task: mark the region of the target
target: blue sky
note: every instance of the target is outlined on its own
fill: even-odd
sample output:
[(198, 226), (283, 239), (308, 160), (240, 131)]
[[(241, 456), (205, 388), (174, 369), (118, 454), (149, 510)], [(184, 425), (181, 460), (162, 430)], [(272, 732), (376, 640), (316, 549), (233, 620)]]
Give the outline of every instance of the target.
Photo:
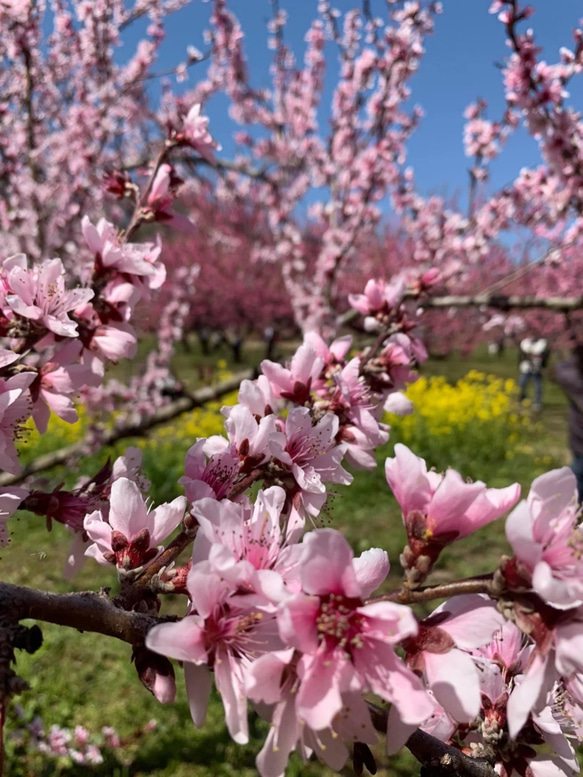
[[(464, 108), (479, 96), (489, 102), (489, 117), (498, 118), (504, 107), (501, 73), (494, 64), (502, 62), (508, 51), (505, 45), (503, 25), (487, 11), (491, 0), (443, 0), (443, 13), (437, 17), (435, 34), (427, 39), (426, 53), (419, 71), (411, 82), (413, 102), (424, 107), (425, 117), (409, 145), (409, 163), (414, 167), (419, 188), (423, 194), (460, 195), (466, 199), (468, 159), (464, 156), (462, 140)], [(543, 49), (543, 57), (550, 62), (557, 62), (560, 45), (572, 48), (572, 31), (583, 14), (583, 5), (580, 0), (532, 0), (537, 13), (526, 23), (534, 28), (537, 42)], [(267, 0), (229, 0), (229, 6), (241, 22), (246, 36), (246, 49), (253, 85), (269, 86), (269, 53), (266, 43), (265, 25), (271, 14), (271, 7)], [(170, 18), (161, 61), (161, 67), (183, 60), (188, 43), (204, 49), (202, 34), (213, 4), (195, 0), (190, 5)], [(522, 166), (535, 165), (539, 159), (536, 144), (525, 132), (517, 132), (492, 168), (492, 186), (501, 186), (514, 178)], [(301, 62), (304, 49), (304, 35), (315, 12), (317, 0), (280, 0), (280, 7), (288, 11), (288, 25), (285, 32), (286, 40)], [(212, 133), (223, 145), (226, 153), (233, 152), (230, 138), (233, 128), (225, 114), (225, 105), (221, 101), (209, 106)], [(577, 110), (583, 107), (583, 84), (575, 82), (570, 85), (571, 103)], [(353, 7), (355, 0), (337, 0), (333, 5), (342, 11)], [(197, 76), (195, 67), (191, 72), (186, 87), (193, 84)], [(331, 89), (329, 82), (323, 104), (329, 104)], [(331, 46), (330, 56), (335, 57)]]

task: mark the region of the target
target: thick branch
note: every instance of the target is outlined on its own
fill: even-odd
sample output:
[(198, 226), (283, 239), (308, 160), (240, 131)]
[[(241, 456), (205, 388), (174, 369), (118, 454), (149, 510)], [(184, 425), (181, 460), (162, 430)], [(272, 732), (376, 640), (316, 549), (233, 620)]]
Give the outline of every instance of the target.
[(143, 643), (149, 628), (158, 623), (159, 619), (142, 613), (125, 611), (116, 607), (105, 593), (85, 592), (60, 594), (40, 591), (28, 588), (0, 582), (0, 611), (7, 614), (15, 621), (29, 618), (72, 628), (82, 631), (90, 631), (116, 638), (134, 645)]
[(407, 741), (406, 746), (411, 752), (429, 772), (434, 777), (497, 777), (497, 773), (488, 760), (481, 758), (474, 758), (466, 755), (455, 747), (447, 744), (421, 730), (417, 730)]
[[(241, 372), (213, 386), (204, 387), (161, 408), (152, 415), (137, 423), (110, 430), (104, 434), (101, 442), (103, 446), (110, 445), (121, 439), (132, 437), (141, 436), (154, 427), (166, 423), (179, 416), (218, 398), (238, 388), (242, 380), (253, 378), (253, 371), (249, 369)], [(22, 473), (16, 476), (5, 473), (0, 476), (0, 486), (10, 485), (21, 482), (28, 476), (65, 463), (73, 457), (83, 453), (87, 445), (82, 441), (39, 457), (24, 467)]]
[[(497, 777), (497, 773), (486, 758), (473, 758), (466, 755), (457, 748), (444, 742), (418, 729), (409, 738), (406, 745), (411, 752), (433, 777)], [(387, 728), (387, 711), (375, 705), (368, 703), (374, 727), (381, 733), (385, 735)]]

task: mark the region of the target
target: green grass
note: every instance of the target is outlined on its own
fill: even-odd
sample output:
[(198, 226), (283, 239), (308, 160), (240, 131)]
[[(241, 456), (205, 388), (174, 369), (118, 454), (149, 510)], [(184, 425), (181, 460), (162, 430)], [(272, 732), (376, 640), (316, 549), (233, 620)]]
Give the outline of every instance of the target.
[[(8, 773), (12, 777), (41, 777), (45, 775), (119, 777), (146, 775), (153, 777), (221, 777), (257, 775), (253, 762), (265, 734), (265, 724), (252, 718), (253, 741), (246, 747), (235, 746), (226, 732), (221, 704), (216, 698), (210, 704), (208, 724), (203, 731), (197, 731), (190, 720), (180, 670), (177, 666), (177, 702), (163, 710), (141, 685), (130, 662), (130, 646), (95, 635), (44, 625), (44, 646), (34, 655), (19, 654), (17, 669), (32, 687), (18, 699), (29, 717), (40, 714), (48, 728), (53, 724), (71, 727), (79, 723), (96, 732), (104, 725), (113, 725), (126, 743), (117, 757), (94, 769), (66, 764), (13, 750)], [(357, 473), (353, 486), (336, 488), (323, 517), (323, 523), (343, 531), (357, 553), (375, 545), (388, 550), (392, 566), (389, 585), (395, 587), (399, 579), (399, 557), (405, 538), (399, 511), (385, 480), (382, 461), (393, 452), (391, 440), (378, 455), (379, 466), (371, 473)], [(9, 582), (56, 591), (96, 589), (105, 585), (116, 589), (115, 574), (89, 560), (81, 574), (69, 585), (60, 577), (70, 538), (59, 524), (48, 534), (42, 519), (25, 513), (12, 521), (14, 532), (12, 546), (2, 552), (2, 578)], [(502, 462), (492, 485), (501, 486), (519, 480), (525, 492), (540, 468), (536, 458), (550, 454), (556, 466), (569, 462), (566, 440), (565, 401), (558, 387), (546, 381), (543, 412), (537, 417), (539, 433), (533, 444), (533, 460)], [(447, 550), (432, 577), (434, 582), (490, 571), (500, 554), (508, 551), (502, 523), (495, 523)], [(506, 377), (516, 377), (516, 355), (508, 352), (500, 360), (479, 352), (470, 359), (429, 362), (423, 369), (425, 374), (444, 374), (453, 381), (475, 368)], [(288, 772), (291, 777), (327, 777), (333, 773), (316, 763), (305, 765), (294, 758)], [(378, 771), (381, 776), (417, 774), (413, 761), (406, 753)], [(182, 354), (177, 363), (179, 375), (190, 369), (198, 380), (193, 362), (201, 363), (198, 354)], [(156, 729), (140, 737), (139, 732), (152, 718), (157, 721)], [(380, 743), (378, 751), (381, 764), (386, 762)], [(250, 361), (261, 355), (258, 347)]]

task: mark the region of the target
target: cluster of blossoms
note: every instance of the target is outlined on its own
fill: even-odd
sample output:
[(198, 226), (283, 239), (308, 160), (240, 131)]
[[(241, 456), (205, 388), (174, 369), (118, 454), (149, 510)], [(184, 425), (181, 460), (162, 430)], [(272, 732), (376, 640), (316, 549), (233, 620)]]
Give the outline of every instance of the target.
[(90, 767), (104, 764), (104, 756), (115, 752), (125, 745), (137, 742), (144, 735), (156, 728), (156, 720), (149, 721), (144, 728), (137, 729), (129, 739), (122, 741), (115, 728), (111, 726), (103, 726), (99, 732), (92, 732), (82, 725), (78, 725), (71, 729), (54, 724), (47, 730), (41, 717), (35, 716), (32, 720), (28, 720), (25, 710), (19, 705), (15, 705), (14, 712), (17, 722), (10, 735), (12, 746), (16, 751), (30, 753), (35, 751), (49, 758), (69, 761), (74, 764)]
[[(152, 291), (159, 289), (166, 277), (165, 267), (160, 260), (161, 242), (131, 242), (129, 238), (141, 224), (173, 218), (166, 212), (175, 195), (171, 193), (172, 166), (164, 162), (172, 149), (186, 145), (207, 155), (208, 130), (201, 134), (201, 124), (206, 128), (206, 119), (200, 115), (200, 105), (179, 120), (180, 132), (169, 129), (169, 138), (143, 191), (123, 176), (125, 196), (131, 196), (135, 202), (134, 214), (125, 234), (104, 218), (95, 224), (85, 215), (81, 223), (84, 245), (79, 248), (76, 285), (72, 287), (61, 258), (47, 259), (30, 265), (23, 253), (4, 259), (0, 268), (0, 469), (17, 477), (22, 470), (15, 443), (23, 434), (23, 427), (31, 416), (40, 434), (46, 431), (51, 412), (70, 424), (79, 418), (74, 403), (82, 389), (89, 401), (94, 390), (98, 402), (107, 364), (136, 356), (137, 334), (131, 322), (139, 302), (150, 299)], [(0, 490), (0, 546), (7, 543), (6, 519), (30, 495), (29, 509), (57, 519), (75, 529), (80, 529), (79, 510), (89, 505), (82, 488), (73, 495), (59, 491), (44, 495), (21, 488)], [(111, 179), (108, 185), (113, 193)]]
[(47, 756), (54, 758), (69, 758), (73, 763), (90, 766), (102, 764), (104, 760), (101, 748), (114, 749), (120, 746), (120, 738), (113, 727), (102, 727), (101, 736), (96, 737), (83, 726), (78, 725), (72, 730), (53, 724), (47, 732), (43, 721), (38, 715), (31, 721), (27, 721), (25, 712), (20, 705), (15, 705), (15, 713), (19, 724), (11, 733), (11, 739), (16, 747), (35, 750)]
[[(158, 616), (162, 594), (182, 594), (189, 600), (185, 615), (177, 622), (161, 622), (148, 630), (144, 645), (133, 646), (141, 681), (165, 704), (174, 700), (175, 680), (170, 658), (182, 662), (193, 722), (203, 726), (213, 680), (224, 704), (227, 727), (236, 743), (248, 742), (248, 702), (272, 725), (256, 763), (262, 777), (282, 777), (292, 750), (307, 758), (313, 753), (333, 769), (341, 769), (351, 754), (357, 759), (377, 742), (379, 727), (386, 733), (388, 753), (397, 752), (418, 728), (470, 755), (486, 756), (505, 773), (544, 775), (552, 763), (557, 774), (575, 774), (572, 739), (579, 739), (583, 697), (579, 687), (582, 585), (574, 475), (564, 468), (536, 480), (527, 499), (517, 505), (521, 487), (489, 488), (482, 482), (467, 482), (453, 469), (440, 476), (402, 444), (386, 462), (386, 479), (402, 510), (408, 540), (400, 561), (406, 573), (402, 589), (392, 593), (378, 592), (390, 571), (386, 551), (375, 547), (355, 557), (344, 537), (332, 528), (317, 528), (331, 488), (352, 478), (342, 465), (374, 466), (373, 451), (387, 439), (388, 430), (379, 420), (383, 407), (409, 409), (399, 390), (414, 377), (412, 369), (424, 351), (414, 336), (411, 305), (403, 304), (404, 285), (372, 282), (351, 302), (367, 319), (377, 341), (351, 357), (349, 336), (329, 344), (309, 333), (286, 367), (266, 360), (256, 381), (243, 381), (236, 406), (224, 408), (226, 436), (198, 440), (187, 453), (183, 483), (185, 496), (151, 510), (136, 479), (121, 475), (111, 485), (108, 504), (84, 516), (85, 555), (117, 568), (122, 587), (118, 602)], [(495, 574), (477, 582), (472, 594), (457, 586), (436, 588), (432, 598), (455, 594), (423, 620), (408, 606), (429, 590), (423, 586), (444, 548), (510, 511), (506, 531), (515, 555), (504, 559)], [(382, 726), (368, 693), (386, 703)], [(193, 540), (191, 557), (179, 567), (174, 561)], [(253, 501), (245, 494), (254, 483), (262, 483)], [(164, 542), (178, 526), (181, 533), (164, 547)]]
[[(174, 658), (182, 662), (193, 721), (203, 725), (213, 679), (224, 703), (228, 730), (237, 743), (248, 741), (248, 701), (272, 725), (257, 763), (262, 777), (281, 777), (293, 749), (340, 770), (349, 756), (366, 761), (381, 729), (390, 753), (411, 742), (419, 728), (462, 755), (481, 756), (503, 777), (576, 773), (572, 742), (582, 740), (583, 555), (574, 477), (564, 468), (537, 479), (522, 503), (517, 485), (496, 489), (466, 481), (456, 472), (436, 473), (403, 445), (384, 463), (387, 481), (401, 507), (407, 540), (401, 556), (405, 583), (396, 591), (379, 590), (390, 572), (387, 553), (376, 547), (356, 557), (341, 534), (320, 524), (334, 486), (353, 480), (345, 466), (371, 468), (389, 432), (381, 414), (412, 410), (402, 391), (427, 353), (414, 333), (418, 299), (435, 283), (486, 256), (493, 239), (513, 221), (540, 236), (575, 242), (582, 229), (581, 117), (564, 105), (566, 83), (582, 66), (581, 32), (558, 66), (539, 62), (533, 35), (516, 29), (531, 12), (513, 0), (495, 0), (492, 7), (506, 27), (513, 52), (505, 70), (508, 110), (503, 122), (487, 122), (481, 103), (467, 113), (466, 151), (476, 158), (471, 184), (486, 179), (486, 167), (521, 114), (542, 148), (546, 168), (522, 172), (514, 184), (464, 215), (415, 192), (413, 172), (405, 168), (406, 143), (421, 115), (406, 111), (410, 79), (416, 71), (440, 4), (412, 2), (391, 9), (389, 25), (356, 11), (347, 13), (341, 30), (334, 9), (324, 0), (307, 36), (305, 67), (298, 68), (284, 41), (285, 14), (278, 13), (271, 27), (275, 56), (272, 91), (253, 90), (248, 81), (240, 27), (223, 0), (213, 3), (208, 78), (197, 86), (198, 100), (166, 99), (166, 140), (142, 191), (130, 176), (130, 161), (107, 173), (101, 191), (135, 206), (123, 234), (109, 220), (82, 219), (75, 279), (67, 280), (61, 259), (38, 260), (48, 246), (69, 244), (70, 226), (92, 187), (57, 185), (65, 168), (70, 179), (92, 179), (100, 148), (117, 149), (121, 126), (144, 116), (141, 89), (162, 36), (161, 15), (183, 1), (141, 2), (123, 14), (119, 0), (104, 4), (78, 3), (76, 22), (63, 3), (54, 5), (55, 34), (43, 89), (42, 3), (3, 0), (0, 13), (9, 33), (0, 42), (0, 55), (17, 69), (1, 79), (10, 98), (0, 116), (0, 147), (7, 201), (0, 203), (2, 233), (36, 247), (32, 268), (21, 252), (2, 261), (0, 275), (0, 466), (9, 476), (21, 474), (15, 443), (28, 417), (44, 432), (51, 412), (72, 423), (77, 418), (73, 398), (83, 388), (100, 387), (107, 362), (134, 356), (137, 344), (132, 322), (137, 305), (164, 281), (159, 242), (131, 242), (139, 225), (163, 222), (192, 233), (194, 223), (172, 208), (181, 180), (168, 157), (174, 149), (195, 151), (197, 163), (214, 166), (217, 146), (200, 103), (222, 88), (231, 100), (234, 120), (261, 131), (238, 136), (250, 153), (231, 165), (223, 163), (216, 191), (220, 205), (253, 199), (266, 211), (271, 240), (255, 252), (283, 260), (282, 274), (297, 320), (307, 335), (287, 366), (265, 360), (259, 379), (242, 383), (237, 406), (224, 409), (226, 435), (197, 440), (187, 453), (182, 484), (186, 495), (152, 509), (134, 450), (70, 492), (59, 487), (48, 493), (17, 486), (0, 490), (0, 545), (7, 541), (6, 519), (20, 506), (65, 524), (74, 534), (69, 574), (88, 556), (117, 570), (121, 586), (114, 603), (102, 594), (93, 627), (127, 639), (140, 680), (163, 703), (174, 701)], [(372, 280), (349, 300), (375, 342), (356, 353), (348, 335), (328, 343), (318, 334), (330, 327), (334, 281), (363, 226), (375, 228), (388, 193), (410, 240), (415, 278), (388, 283)], [(511, 511), (505, 527), (513, 553), (489, 576), (432, 587), (425, 585), (444, 548)], [(149, 12), (148, 38), (115, 81), (104, 76), (119, 34), (111, 20), (123, 25)], [(184, 288), (160, 318), (165, 331), (158, 358), (151, 358), (151, 385), (160, 380), (187, 315)], [(317, 136), (327, 37), (339, 45), (341, 64), (327, 140)], [(90, 763), (99, 760), (82, 728), (73, 733), (56, 728), (38, 737), (40, 749)], [(321, 237), (316, 261), (307, 263), (296, 215), (309, 190), (327, 192), (311, 211)], [(163, 594), (181, 594), (189, 600), (182, 620), (159, 618)], [(429, 616), (419, 618), (411, 603), (447, 599)], [(79, 626), (56, 594), (57, 622)], [(69, 111), (60, 111), (53, 100), (67, 82)], [(15, 596), (11, 609), (19, 621), (26, 606)], [(175, 277), (187, 287), (197, 273), (195, 268)], [(0, 721), (9, 693), (0, 687)], [(102, 103), (87, 105), (85, 94), (100, 94)], [(21, 90), (26, 100), (23, 111), (13, 110)], [(64, 66), (67, 59), (82, 63), (73, 74)], [(179, 565), (179, 555), (192, 544), (189, 560)], [(10, 655), (1, 668), (11, 681)], [(248, 489), (261, 486), (252, 502)]]

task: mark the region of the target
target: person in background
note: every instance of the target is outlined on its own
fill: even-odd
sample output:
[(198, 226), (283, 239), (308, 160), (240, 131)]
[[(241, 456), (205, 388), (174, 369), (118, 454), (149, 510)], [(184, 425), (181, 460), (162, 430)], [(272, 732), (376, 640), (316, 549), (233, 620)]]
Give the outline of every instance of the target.
[(534, 386), (534, 394), (533, 409), (538, 412), (542, 407), (542, 379), (543, 371), (547, 364), (550, 352), (547, 340), (535, 334), (520, 341), (519, 346), (519, 374), (520, 402), (526, 398), (528, 382), (532, 379)]
[(583, 344), (580, 343), (574, 346), (571, 358), (558, 362), (555, 366), (555, 377), (557, 382), (566, 394), (569, 403), (568, 418), (568, 440), (573, 458), (571, 467), (577, 479), (578, 498), (579, 504), (583, 504)]

